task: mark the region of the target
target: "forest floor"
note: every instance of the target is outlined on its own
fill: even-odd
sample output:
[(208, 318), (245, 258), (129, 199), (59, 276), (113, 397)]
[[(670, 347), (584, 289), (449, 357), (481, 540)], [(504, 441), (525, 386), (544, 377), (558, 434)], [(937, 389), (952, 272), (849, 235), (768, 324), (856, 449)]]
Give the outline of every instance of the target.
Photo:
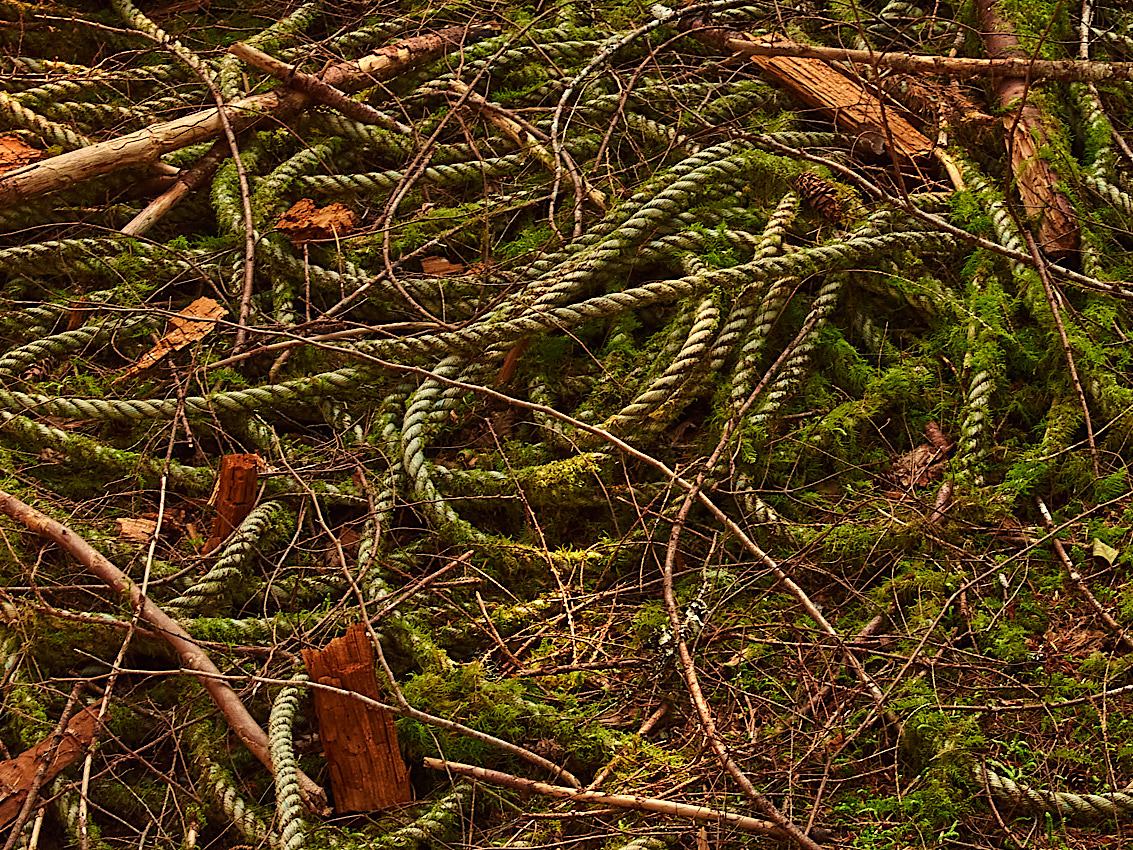
[[(1119, 848), (1133, 807), (1133, 493), (1126, 460), (1133, 423), (1130, 104), (1133, 45), (1133, 12), (1050, 3), (718, 2), (669, 8), (638, 3), (219, 0), (13, 0), (0, 7), (0, 838), (7, 848), (569, 847), (656, 850), (667, 847)], [(355, 638), (390, 715), (408, 775), (399, 805), (351, 813), (345, 793), (396, 779), (340, 778), (324, 748), (343, 743), (364, 775), (384, 716), (341, 676), (310, 672), (319, 652)], [(1024, 57), (1022, 71), (944, 64), (955, 76), (888, 67), (890, 54)], [(798, 45), (868, 51), (808, 59)], [(769, 34), (791, 41), (776, 59), (760, 55)]]

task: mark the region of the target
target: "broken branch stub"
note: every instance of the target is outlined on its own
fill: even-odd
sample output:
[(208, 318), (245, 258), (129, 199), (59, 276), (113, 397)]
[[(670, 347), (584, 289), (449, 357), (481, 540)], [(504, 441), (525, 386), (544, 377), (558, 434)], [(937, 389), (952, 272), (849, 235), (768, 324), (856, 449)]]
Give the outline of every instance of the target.
[(216, 511), (211, 534), (202, 551), (210, 552), (218, 546), (234, 531), (253, 509), (257, 496), (258, 472), (261, 458), (253, 454), (230, 454), (223, 457), (216, 489)]

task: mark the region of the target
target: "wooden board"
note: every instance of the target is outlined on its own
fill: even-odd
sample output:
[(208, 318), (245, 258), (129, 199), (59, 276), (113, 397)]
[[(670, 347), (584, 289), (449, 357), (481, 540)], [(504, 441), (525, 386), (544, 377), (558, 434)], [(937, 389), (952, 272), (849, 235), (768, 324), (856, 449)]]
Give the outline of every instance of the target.
[[(322, 744), (328, 763), (336, 812), (376, 811), (410, 802), (413, 798), (407, 770), (398, 747), (396, 728), (391, 714), (346, 696), (315, 689), (313, 693)], [(365, 625), (358, 622), (344, 636), (332, 640), (321, 650), (303, 650), (303, 658), (312, 681), (355, 692), (376, 699), (380, 699), (375, 673), (376, 656)]]

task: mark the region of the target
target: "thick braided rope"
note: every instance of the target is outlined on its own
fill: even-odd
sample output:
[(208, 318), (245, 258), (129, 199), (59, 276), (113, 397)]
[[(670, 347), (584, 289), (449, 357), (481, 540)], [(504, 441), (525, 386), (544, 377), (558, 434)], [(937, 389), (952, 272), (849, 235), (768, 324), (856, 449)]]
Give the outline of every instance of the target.
[[(727, 320), (713, 349), (710, 371), (718, 371), (747, 333), (755, 317), (757, 309), (756, 302), (762, 291), (762, 286), (754, 285), (743, 290), (735, 299)], [(798, 196), (793, 192), (788, 192), (782, 198), (770, 217), (758, 242), (754, 247), (755, 257), (760, 258), (780, 253), (786, 229), (798, 214)]]
[[(922, 251), (951, 246), (952, 237), (935, 232), (916, 231), (850, 239), (843, 243), (802, 250), (780, 257), (766, 257), (729, 269), (708, 270), (678, 280), (653, 283), (536, 313), (534, 309), (508, 322), (481, 322), (458, 331), (358, 344), (358, 350), (380, 356), (424, 356), (488, 350), (493, 346), (556, 328), (569, 328), (590, 320), (667, 301), (679, 300), (718, 285), (730, 288), (799, 268), (825, 266), (829, 268), (868, 261), (872, 256), (917, 245)], [(186, 416), (196, 417), (219, 413), (241, 414), (265, 406), (287, 405), (353, 389), (371, 377), (369, 369), (346, 368), (276, 385), (224, 392), (205, 397), (191, 396), (183, 400)], [(80, 419), (124, 421), (170, 419), (177, 411), (177, 400), (125, 400), (58, 398), (0, 389), (0, 409)]]
[(279, 501), (267, 501), (253, 509), (241, 523), (225, 546), (213, 567), (199, 580), (177, 597), (163, 605), (172, 616), (184, 616), (192, 612), (218, 613), (212, 609), (226, 593), (230, 592), (234, 584), (244, 578), (250, 561), (263, 541), (264, 534), (273, 518), (285, 509)]
[(0, 432), (11, 436), (22, 444), (39, 450), (50, 448), (68, 459), (76, 470), (92, 467), (101, 467), (104, 472), (130, 479), (137, 478), (149, 484), (156, 484), (165, 472), (170, 483), (192, 494), (209, 494), (215, 480), (215, 472), (209, 468), (191, 467), (173, 461), (166, 470), (163, 462), (151, 455), (115, 449), (89, 437), (73, 431), (66, 431), (37, 422), (25, 416), (0, 411)]
[(1062, 817), (1088, 816), (1121, 819), (1133, 816), (1133, 794), (1126, 792), (1105, 792), (1097, 794), (1083, 794), (1042, 790), (1018, 783), (981, 765), (976, 767), (976, 779), (981, 785), (985, 783), (995, 797), (1013, 806), (1018, 806), (1033, 812), (1047, 812)]
[[(185, 414), (190, 417), (202, 417), (217, 413), (239, 415), (265, 407), (275, 407), (308, 402), (323, 396), (355, 389), (373, 376), (369, 369), (344, 368), (275, 385), (223, 392), (204, 397), (191, 396), (184, 399)], [(0, 390), (0, 408), (37, 414), (79, 419), (94, 419), (123, 422), (172, 419), (176, 414), (178, 405), (176, 399), (156, 400), (137, 399), (126, 400), (59, 398), (5, 390)]]
[(472, 787), (465, 783), (459, 783), (443, 793), (419, 816), (410, 824), (373, 839), (368, 839), (363, 846), (377, 850), (412, 850), (424, 846), (447, 846), (451, 835), (460, 827), (463, 816), (472, 799)]
[(653, 414), (661, 404), (670, 401), (677, 386), (690, 378), (691, 371), (709, 350), (709, 344), (719, 322), (719, 309), (716, 299), (710, 296), (701, 300), (696, 312), (696, 318), (684, 344), (660, 376), (655, 380), (627, 406), (607, 420), (602, 427), (611, 433), (620, 436)]
[[(199, 277), (199, 272), (216, 268), (205, 253), (182, 250), (175, 252), (164, 246), (118, 237), (91, 237), (87, 238), (52, 240), (0, 249), (0, 268), (39, 274), (48, 269), (68, 270), (74, 269), (105, 274), (105, 269), (113, 269), (115, 259), (125, 254), (132, 263), (144, 262), (150, 265), (155, 277), (158, 273), (169, 276), (188, 275)], [(200, 259), (195, 263), (181, 258), (180, 254)]]
[[(497, 177), (515, 172), (525, 167), (530, 160), (524, 153), (514, 153), (473, 162), (431, 165), (422, 172), (420, 180), (438, 186), (457, 187), (482, 178)], [(375, 193), (395, 189), (404, 178), (405, 172), (398, 170), (381, 171), (345, 174), (328, 174), (301, 176), (296, 179), (294, 184), (300, 191), (333, 194), (352, 192)]]
[(1002, 355), (996, 342), (995, 327), (989, 324), (1000, 316), (988, 317), (986, 307), (982, 315), (976, 309), (977, 303), (986, 303), (988, 299), (981, 297), (981, 284), (978, 274), (970, 282), (972, 317), (967, 331), (968, 353), (965, 359), (965, 366), (974, 366), (970, 379), (963, 420), (958, 458), (962, 467), (968, 470), (977, 486), (983, 486), (982, 460), (989, 448), (984, 444), (984, 436), (990, 410), (991, 398), (996, 386), (995, 376), (1001, 369)]
[(950, 249), (955, 244), (951, 236), (934, 231), (910, 231), (867, 238), (854, 238), (841, 243), (800, 250), (786, 255), (764, 258), (730, 268), (715, 269), (681, 279), (651, 283), (537, 313), (533, 310), (517, 318), (493, 323), (485, 321), (461, 330), (386, 341), (358, 343), (358, 350), (386, 357), (434, 356), (458, 352), (479, 353), (505, 342), (511, 342), (555, 328), (570, 328), (587, 321), (690, 297), (713, 287), (732, 289), (758, 280), (784, 276), (796, 270), (810, 272), (864, 263), (888, 252), (915, 248), (924, 253)]
[[(447, 533), (465, 541), (479, 540), (483, 537), (471, 524), (461, 518), (439, 492), (432, 479), (431, 466), (424, 453), (429, 419), (445, 410), (438, 404), (444, 386), (438, 381), (430, 378), (425, 380), (413, 395), (406, 411), (401, 436), (402, 462), (414, 499), (418, 500), (423, 511), (441, 528), (445, 529)], [(438, 377), (454, 378), (465, 365), (464, 358), (451, 354), (432, 370)]]
[(298, 850), (303, 846), (306, 836), (306, 826), (302, 817), (303, 810), (298, 777), (298, 766), (293, 743), (293, 725), (299, 701), (305, 691), (300, 685), (308, 679), (306, 673), (296, 673), (290, 681), (295, 684), (284, 687), (273, 702), (269, 718), (268, 731), (273, 769), (275, 774), (276, 808), (279, 832), (278, 847), (282, 850)]
[(148, 35), (154, 40), (166, 46), (182, 61), (189, 66), (202, 78), (212, 83), (215, 75), (213, 69), (187, 49), (177, 40), (164, 31), (151, 20), (129, 0), (111, 0), (111, 6), (126, 24)]
[[(310, 27), (319, 13), (321, 4), (317, 2), (302, 4), (288, 15), (275, 22), (260, 32), (244, 40), (245, 44), (272, 53), (277, 52), (282, 46), (295, 43), (298, 35)], [(240, 59), (232, 54), (226, 53), (219, 62), (216, 80), (217, 88), (226, 102), (234, 100), (243, 94), (243, 65)]]
[(1082, 135), (1086, 141), (1085, 153), (1088, 158), (1085, 171), (1090, 175), (1105, 179), (1112, 174), (1116, 163), (1116, 156), (1112, 142), (1114, 130), (1097, 97), (1096, 90), (1086, 83), (1070, 83), (1069, 88), (1071, 100), (1080, 112), (1086, 128)]
[(229, 775), (219, 764), (211, 763), (207, 766), (205, 778), (214, 799), (227, 819), (245, 839), (256, 847), (269, 846), (273, 849), (279, 847), (278, 838), (268, 827), (242, 795)]
[(1121, 213), (1127, 216), (1133, 216), (1133, 198), (1118, 187), (1099, 176), (1089, 173), (1083, 173), (1082, 179), (1083, 184), (1100, 198)]
[(255, 225), (259, 229), (265, 229), (271, 224), (271, 220), (282, 211), (284, 203), (283, 197), (296, 180), (331, 160), (342, 144), (339, 140), (333, 139), (305, 147), (277, 166), (268, 174), (256, 181), (251, 201)]
[(67, 150), (75, 150), (92, 145), (91, 140), (62, 124), (52, 121), (23, 105), (20, 101), (0, 90), (0, 107), (6, 111), (8, 119), (11, 123), (34, 132), (50, 144), (56, 144)]
[(270, 846), (273, 850), (278, 847), (278, 836), (269, 830), (268, 826), (241, 794), (228, 770), (212, 759), (211, 748), (224, 737), (219, 734), (210, 720), (200, 720), (191, 726), (186, 735), (193, 761), (201, 771), (203, 783), (226, 819), (246, 841), (256, 847)]
[(97, 322), (74, 330), (58, 333), (11, 350), (0, 357), (0, 377), (13, 377), (34, 363), (47, 361), (82, 348), (106, 336), (108, 332), (108, 324), (114, 325), (110, 330), (118, 330), (120, 323)]
[(798, 344), (776, 378), (764, 393), (763, 403), (747, 417), (757, 429), (764, 429), (777, 413), (790, 393), (794, 391), (804, 377), (811, 362), (818, 336), (833, 312), (846, 282), (846, 274), (833, 274), (828, 276), (815, 299), (807, 319), (812, 325), (808, 333)]

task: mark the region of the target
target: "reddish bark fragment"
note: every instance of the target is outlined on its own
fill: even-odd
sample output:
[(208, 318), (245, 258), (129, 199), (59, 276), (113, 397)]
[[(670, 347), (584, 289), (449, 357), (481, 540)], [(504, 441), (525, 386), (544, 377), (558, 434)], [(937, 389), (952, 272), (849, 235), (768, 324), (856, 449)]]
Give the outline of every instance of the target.
[(216, 491), (216, 511), (211, 536), (202, 551), (209, 552), (224, 541), (247, 516), (255, 505), (257, 495), (258, 473), (260, 458), (255, 454), (232, 454), (223, 456), (221, 469)]
[[(398, 746), (396, 728), (391, 714), (343, 695), (315, 689), (313, 694), (323, 748), (327, 758), (336, 809), (338, 813), (376, 811), (410, 802), (413, 797), (407, 771)], [(376, 700), (380, 699), (375, 673), (375, 653), (365, 625), (357, 622), (343, 636), (330, 641), (323, 650), (303, 650), (304, 661), (312, 681), (359, 693)]]

